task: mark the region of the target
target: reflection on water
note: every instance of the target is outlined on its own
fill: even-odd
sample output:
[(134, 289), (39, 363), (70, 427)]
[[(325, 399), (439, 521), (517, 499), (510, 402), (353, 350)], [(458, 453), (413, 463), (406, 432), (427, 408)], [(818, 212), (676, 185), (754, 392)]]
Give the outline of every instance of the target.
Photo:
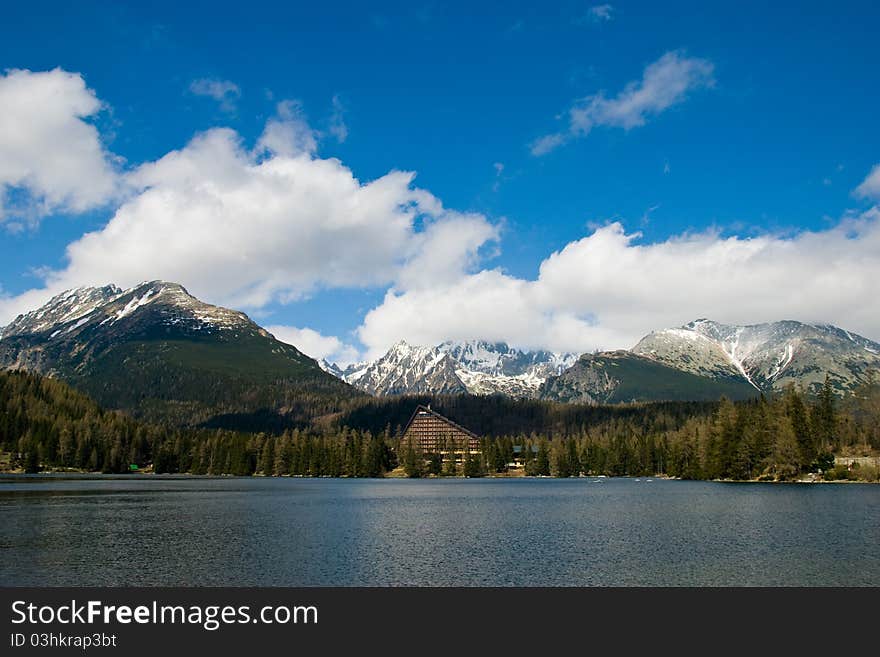
[(635, 479), (332, 480), (247, 478), (125, 477), (6, 477), (0, 477), (0, 585), (227, 585), (231, 586), (384, 585), (552, 585), (880, 585), (880, 486), (733, 484)]

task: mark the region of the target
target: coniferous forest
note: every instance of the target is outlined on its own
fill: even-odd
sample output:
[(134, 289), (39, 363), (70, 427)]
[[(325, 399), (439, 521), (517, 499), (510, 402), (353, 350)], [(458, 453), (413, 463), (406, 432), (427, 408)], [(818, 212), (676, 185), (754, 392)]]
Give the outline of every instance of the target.
[[(393, 472), (405, 476), (479, 476), (515, 473), (563, 477), (585, 475), (678, 477), (692, 479), (761, 480), (795, 480), (814, 473), (813, 478), (877, 481), (877, 469), (868, 464), (852, 466), (835, 465), (834, 455), (866, 455), (880, 452), (880, 384), (865, 385), (847, 398), (836, 397), (828, 384), (817, 397), (808, 397), (793, 387), (778, 396), (739, 402), (672, 402), (594, 406), (470, 396), (361, 398), (347, 401), (345, 410), (327, 415), (323, 402), (314, 409), (297, 409), (312, 419), (305, 427), (268, 421), (260, 432), (208, 427), (178, 427), (144, 423), (119, 412), (102, 409), (88, 397), (60, 381), (20, 372), (0, 372), (0, 470), (33, 472), (56, 471), (184, 473), (218, 475), (377, 477)], [(463, 455), (457, 460), (419, 453), (400, 440), (401, 431), (416, 405), (426, 404), (482, 436), (480, 454)]]

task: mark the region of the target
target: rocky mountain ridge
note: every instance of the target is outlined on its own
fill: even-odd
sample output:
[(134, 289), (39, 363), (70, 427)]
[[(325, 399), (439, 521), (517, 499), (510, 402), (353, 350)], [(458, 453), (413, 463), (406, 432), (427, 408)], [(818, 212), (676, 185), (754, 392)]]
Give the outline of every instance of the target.
[(823, 385), (826, 374), (837, 392), (844, 392), (867, 382), (872, 373), (880, 372), (880, 344), (835, 326), (809, 324), (790, 320), (743, 326), (727, 325), (701, 318), (681, 327), (652, 332), (632, 348), (632, 353), (650, 358), (679, 370), (714, 379), (744, 379), (758, 391), (768, 392), (781, 390), (792, 383), (814, 392)]
[(317, 363), (294, 347), (279, 341), (241, 312), (204, 303), (175, 283), (153, 280), (123, 291), (115, 286), (80, 288), (59, 294), (40, 308), (19, 316), (4, 329), (0, 343), (0, 369), (21, 369), (59, 378), (88, 393), (105, 407), (122, 409), (155, 420), (186, 424), (211, 423), (215, 418), (259, 412), (295, 415), (303, 410), (302, 398), (347, 397), (358, 394), (346, 384), (321, 370)]
[(880, 345), (839, 327), (788, 321), (739, 326), (700, 319), (679, 327), (650, 332), (630, 350), (585, 354), (576, 359), (572, 354), (557, 354), (547, 351), (521, 351), (503, 343), (471, 342), (445, 342), (433, 347), (415, 347), (399, 341), (380, 360), (352, 365), (344, 370), (325, 362), (324, 369), (373, 395), (442, 393), (501, 394), (513, 397), (596, 403), (622, 401), (716, 399), (722, 394), (737, 400), (780, 391), (792, 383), (816, 394), (828, 376), (834, 391), (844, 394), (880, 375)]
[(492, 343), (474, 340), (461, 342), (448, 341), (432, 347), (411, 345), (403, 340), (392, 346), (386, 354), (375, 361), (350, 365), (345, 370), (325, 362), (325, 369), (362, 390), (375, 395), (410, 394), (502, 394), (517, 398), (534, 397), (543, 382), (550, 376), (560, 373), (576, 361), (575, 354), (557, 354), (547, 351), (529, 351), (513, 348), (504, 343)]

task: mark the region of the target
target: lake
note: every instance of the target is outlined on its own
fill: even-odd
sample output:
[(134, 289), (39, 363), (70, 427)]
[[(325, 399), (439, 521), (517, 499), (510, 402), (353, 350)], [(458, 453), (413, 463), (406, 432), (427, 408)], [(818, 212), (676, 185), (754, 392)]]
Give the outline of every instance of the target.
[(880, 585), (880, 485), (739, 484), (619, 478), (540, 479), (366, 480), (274, 478), (135, 477), (86, 476), (0, 476), (0, 586), (98, 586), (377, 586), (396, 585), (461, 586), (713, 585)]

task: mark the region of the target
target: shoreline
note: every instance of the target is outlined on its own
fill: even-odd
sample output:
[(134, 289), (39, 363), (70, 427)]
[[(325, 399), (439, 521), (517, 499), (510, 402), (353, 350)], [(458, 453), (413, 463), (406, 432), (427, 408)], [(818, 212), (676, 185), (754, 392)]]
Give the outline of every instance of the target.
[(618, 476), (606, 475), (582, 475), (570, 477), (558, 477), (554, 476), (495, 473), (480, 477), (450, 476), (430, 476), (413, 478), (397, 475), (378, 477), (336, 477), (327, 475), (315, 476), (291, 475), (264, 475), (260, 474), (248, 475), (178, 473), (157, 473), (144, 471), (128, 473), (107, 473), (96, 471), (74, 470), (49, 470), (36, 473), (26, 473), (22, 471), (0, 471), (0, 477), (18, 477), (32, 479), (46, 478), (47, 479), (60, 478), (66, 475), (112, 479), (157, 478), (200, 479), (228, 479), (233, 478), (250, 479), (254, 478), (277, 479), (306, 479), (310, 480), (331, 479), (354, 480), (422, 480), (426, 481), (449, 480), (495, 479), (504, 480), (541, 480), (616, 479), (671, 481), (696, 481), (725, 484), (880, 484), (880, 481), (845, 479), (826, 480), (822, 479), (770, 480), (748, 479), (744, 480), (726, 479), (686, 479), (664, 475), (635, 476), (629, 475)]

